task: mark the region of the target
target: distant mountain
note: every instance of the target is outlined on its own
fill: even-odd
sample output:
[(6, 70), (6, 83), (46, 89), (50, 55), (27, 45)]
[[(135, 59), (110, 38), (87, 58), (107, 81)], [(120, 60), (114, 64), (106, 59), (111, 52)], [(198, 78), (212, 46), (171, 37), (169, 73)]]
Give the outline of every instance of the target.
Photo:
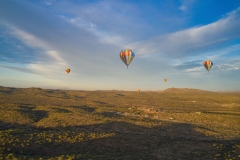
[(22, 91), (27, 92), (25, 91), (30, 92), (38, 92), (43, 90), (40, 88), (33, 88), (35, 87), (27, 88), (20, 88), (6, 87), (0, 86), (0, 92), (10, 93), (15, 92), (24, 92)]
[(206, 92), (210, 92), (212, 91), (207, 91), (198, 89), (188, 88), (169, 88), (161, 92), (168, 93), (197, 93)]
[(231, 91), (228, 90), (224, 91), (220, 91), (218, 92), (229, 93), (240, 93), (240, 90), (235, 90)]
[[(22, 88), (8, 87), (0, 86), (0, 92), (23, 92), (21, 91), (34, 92), (51, 91), (56, 91), (54, 92), (67, 90), (71, 91), (70, 89), (66, 88), (53, 89), (49, 88), (40, 88), (34, 87), (26, 88)], [(159, 90), (156, 92), (169, 93), (194, 93), (213, 92), (215, 91), (209, 91), (197, 89), (191, 88), (169, 88), (164, 90)], [(217, 91), (215, 92), (225, 93), (240, 93), (240, 90), (236, 90), (230, 91), (232, 90), (227, 90), (225, 91)], [(94, 90), (97, 91), (125, 91), (123, 90), (117, 90), (114, 89), (110, 90)], [(151, 92), (153, 90), (147, 90), (147, 92)], [(82, 91), (84, 90), (80, 90), (78, 91)], [(75, 89), (74, 91), (76, 91)], [(87, 91), (86, 89), (85, 91)]]

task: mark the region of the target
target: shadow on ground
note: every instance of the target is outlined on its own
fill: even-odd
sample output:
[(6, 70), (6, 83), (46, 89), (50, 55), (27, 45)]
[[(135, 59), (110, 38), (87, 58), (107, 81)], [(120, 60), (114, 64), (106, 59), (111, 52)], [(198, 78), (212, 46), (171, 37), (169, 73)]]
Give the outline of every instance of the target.
[[(77, 126), (72, 127), (44, 128), (38, 128), (25, 125), (11, 124), (3, 122), (0, 122), (1, 136), (7, 132), (5, 137), (11, 137), (13, 141), (18, 140), (15, 144), (6, 140), (4, 144), (0, 144), (1, 150), (1, 154), (6, 155), (13, 153), (17, 158), (22, 156), (40, 158), (55, 157), (63, 155), (74, 155), (75, 159), (159, 159), (223, 159), (227, 156), (237, 158), (240, 153), (240, 140), (219, 140), (205, 135), (196, 131), (195, 126), (183, 123), (177, 124), (165, 124), (153, 127), (145, 127), (123, 122), (112, 122), (100, 124)], [(24, 142), (28, 140), (28, 144)], [(16, 139), (13, 138), (16, 135)]]
[(17, 110), (22, 114), (23, 114), (34, 120), (34, 122), (37, 122), (44, 118), (48, 117), (48, 112), (44, 110), (34, 110), (36, 107), (32, 105), (20, 105), (19, 108), (21, 109)]

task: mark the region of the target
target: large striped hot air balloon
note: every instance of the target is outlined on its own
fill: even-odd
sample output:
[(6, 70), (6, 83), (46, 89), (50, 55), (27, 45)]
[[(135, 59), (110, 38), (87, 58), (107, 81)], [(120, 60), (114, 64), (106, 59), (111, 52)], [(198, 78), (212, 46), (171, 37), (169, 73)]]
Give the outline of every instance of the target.
[(129, 65), (135, 56), (134, 52), (131, 51), (133, 50), (127, 49), (123, 50), (120, 52), (120, 57), (123, 62), (127, 65), (127, 69)]
[(206, 60), (208, 61), (204, 61), (203, 64), (205, 68), (209, 71), (213, 65), (214, 64), (210, 61), (212, 60)]

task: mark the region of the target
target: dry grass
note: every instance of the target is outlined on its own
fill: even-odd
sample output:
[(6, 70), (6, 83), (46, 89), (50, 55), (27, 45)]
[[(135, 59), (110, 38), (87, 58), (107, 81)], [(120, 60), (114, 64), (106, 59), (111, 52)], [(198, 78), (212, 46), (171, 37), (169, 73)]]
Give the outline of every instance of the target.
[(106, 91), (83, 91), (55, 90), (35, 88), (14, 88), (0, 87), (0, 159), (93, 159), (206, 159), (240, 159), (240, 93), (220, 93), (204, 91), (192, 89), (178, 89), (174, 88), (168, 89), (162, 92), (144, 92)]

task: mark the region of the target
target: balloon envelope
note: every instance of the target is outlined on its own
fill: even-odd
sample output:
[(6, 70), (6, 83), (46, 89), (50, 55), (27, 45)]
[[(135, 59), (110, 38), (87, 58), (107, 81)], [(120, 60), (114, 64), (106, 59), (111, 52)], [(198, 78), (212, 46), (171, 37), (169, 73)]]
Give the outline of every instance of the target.
[(120, 52), (120, 58), (127, 66), (128, 68), (128, 66), (131, 62), (135, 56), (134, 52), (131, 51), (133, 50), (127, 49), (123, 50)]
[(203, 66), (209, 71), (213, 65), (214, 64), (210, 61), (212, 60), (208, 60), (203, 62)]
[(164, 82), (168, 81), (166, 80), (168, 79), (164, 78)]
[(70, 69), (68, 67), (66, 70), (67, 75), (70, 71)]

